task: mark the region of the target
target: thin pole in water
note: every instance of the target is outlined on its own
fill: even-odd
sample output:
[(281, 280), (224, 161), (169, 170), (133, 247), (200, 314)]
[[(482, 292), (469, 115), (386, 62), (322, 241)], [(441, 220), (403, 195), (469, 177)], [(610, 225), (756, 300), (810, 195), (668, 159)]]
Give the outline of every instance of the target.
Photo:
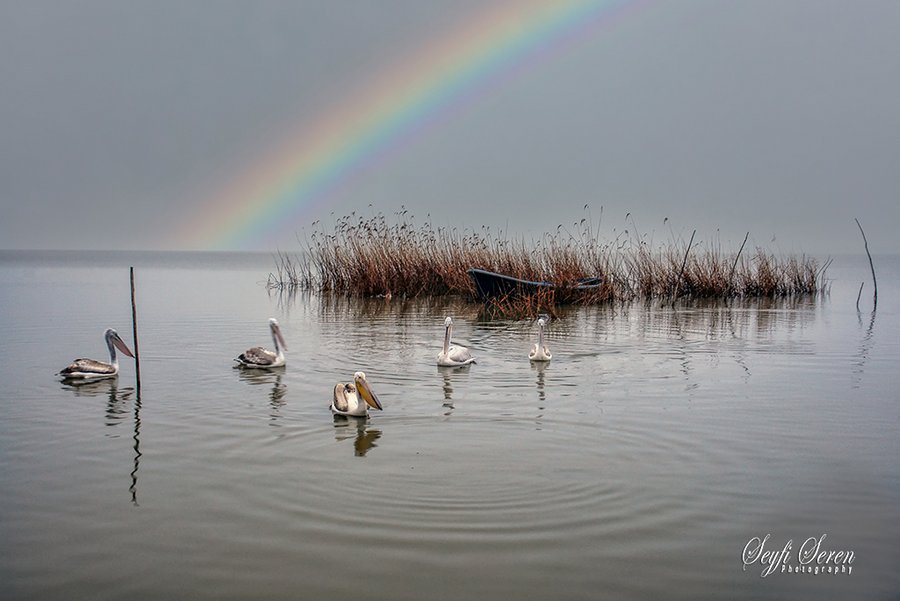
[(729, 274), (729, 280), (728, 284), (731, 286), (738, 261), (740, 257), (744, 247), (749, 237), (749, 230), (745, 236), (738, 252), (736, 256)]
[(675, 286), (672, 299), (672, 307), (674, 308), (677, 297), (680, 289), (681, 283), (689, 254), (696, 232), (696, 229), (694, 229), (685, 253), (683, 261), (679, 275), (677, 280)]
[(132, 265), (130, 268), (130, 281), (131, 297), (132, 315), (133, 329), (134, 351), (135, 359), (136, 381), (136, 390), (139, 399), (140, 397), (141, 382), (140, 375), (139, 348), (138, 342), (137, 321), (136, 314), (135, 291), (134, 269)]
[(873, 261), (870, 253), (868, 247), (867, 239), (862, 227), (858, 219), (855, 219), (857, 225), (863, 237), (865, 250), (868, 258), (873, 279), (874, 294), (873, 303), (873, 310), (877, 308), (877, 283)]

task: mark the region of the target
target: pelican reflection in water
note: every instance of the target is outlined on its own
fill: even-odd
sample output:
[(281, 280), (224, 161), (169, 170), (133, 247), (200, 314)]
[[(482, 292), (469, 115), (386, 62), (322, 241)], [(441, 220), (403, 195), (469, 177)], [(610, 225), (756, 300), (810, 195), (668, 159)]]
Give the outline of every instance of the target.
[(369, 385), (364, 372), (355, 372), (353, 383), (340, 382), (335, 385), (333, 393), (333, 401), (330, 408), (335, 414), (356, 417), (364, 417), (368, 415), (368, 407), (382, 411), (382, 406), (378, 398)]
[(443, 367), (456, 367), (470, 364), (476, 362), (468, 348), (451, 344), (452, 328), (452, 320), (449, 316), (444, 320), (445, 332), (442, 349), (437, 358), (437, 365)]
[(75, 379), (70, 378), (62, 380), (62, 389), (72, 392), (75, 397), (91, 398), (96, 397), (105, 397), (107, 401), (105, 426), (115, 426), (124, 421), (130, 414), (126, 404), (134, 396), (135, 388), (131, 387), (119, 388), (118, 378), (84, 379)]
[(335, 440), (341, 442), (353, 438), (354, 455), (358, 457), (364, 457), (373, 448), (377, 447), (377, 441), (381, 438), (382, 434), (381, 429), (372, 429), (369, 425), (369, 420), (352, 419), (346, 416), (338, 415), (334, 415)]
[(116, 348), (129, 357), (134, 357), (131, 352), (113, 328), (106, 328), (104, 335), (110, 358), (109, 363), (86, 358), (78, 358), (58, 373), (65, 380), (93, 380), (117, 377), (119, 366), (116, 352)]
[(274, 419), (280, 417), (279, 413), (281, 408), (286, 404), (287, 385), (282, 382), (284, 375), (284, 370), (249, 369), (242, 369), (238, 371), (240, 381), (244, 382), (252, 386), (262, 388), (269, 387), (268, 397), (270, 402), (271, 416)]
[(544, 328), (546, 323), (544, 318), (538, 318), (538, 324), (539, 328), (538, 335), (538, 339), (529, 354), (530, 361), (546, 362), (552, 360), (552, 355), (548, 347), (544, 345)]
[(275, 350), (274, 352), (262, 347), (253, 347), (248, 349), (233, 360), (237, 363), (236, 367), (256, 369), (262, 369), (275, 368), (284, 366), (286, 361), (284, 353), (287, 348), (286, 344), (282, 335), (278, 321), (274, 318), (269, 318), (269, 325)]
[(536, 378), (535, 382), (538, 394), (539, 401), (545, 401), (546, 397), (545, 390), (545, 374), (549, 363), (546, 361), (534, 361), (530, 363), (531, 369), (536, 371)]

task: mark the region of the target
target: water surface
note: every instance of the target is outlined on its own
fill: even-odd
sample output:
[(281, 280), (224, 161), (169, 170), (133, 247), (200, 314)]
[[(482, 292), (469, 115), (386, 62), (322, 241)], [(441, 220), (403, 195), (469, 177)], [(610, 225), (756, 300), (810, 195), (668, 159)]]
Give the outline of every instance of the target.
[[(0, 252), (0, 595), (5, 599), (218, 599), (711, 598), (895, 598), (900, 592), (900, 394), (896, 374), (900, 351), (898, 257), (879, 257), (879, 311), (872, 313), (869, 283), (856, 310), (858, 284), (870, 277), (865, 257), (839, 258), (829, 271), (832, 292), (820, 299), (715, 303), (615, 305), (566, 311), (547, 329), (554, 360), (543, 367), (526, 360), (536, 332), (533, 321), (485, 320), (476, 306), (457, 300), (375, 300), (269, 295), (262, 284), (274, 263), (269, 255)], [(60, 383), (53, 374), (77, 356), (104, 358), (103, 329), (114, 326), (132, 344), (128, 265), (136, 270), (142, 385), (138, 395), (133, 362), (124, 361), (119, 379), (75, 387)], [(786, 566), (799, 566), (798, 551), (805, 540), (825, 534), (822, 549), (854, 551), (851, 574), (761, 573), (766, 566), (741, 559), (749, 541), (769, 534), (768, 548), (780, 551), (792, 540)], [(327, 409), (333, 384), (363, 369), (386, 407), (366, 421), (334, 418)], [(285, 369), (248, 374), (232, 368), (231, 359), (250, 345), (271, 345), (265, 320), (278, 317), (290, 348)], [(435, 366), (446, 315), (454, 315), (456, 341), (473, 349), (478, 364), (455, 370)]]

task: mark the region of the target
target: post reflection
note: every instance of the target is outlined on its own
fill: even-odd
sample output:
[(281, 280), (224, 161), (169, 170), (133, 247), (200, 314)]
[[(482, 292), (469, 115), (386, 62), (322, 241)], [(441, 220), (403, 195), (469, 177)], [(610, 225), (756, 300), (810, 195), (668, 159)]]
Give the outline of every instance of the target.
[(857, 312), (858, 320), (860, 328), (865, 327), (860, 343), (853, 369), (854, 377), (853, 387), (858, 388), (860, 387), (865, 367), (870, 355), (874, 341), (874, 331), (876, 319), (876, 308), (873, 306), (867, 325), (864, 326), (863, 315), (858, 309)]
[[(680, 371), (685, 382), (685, 389), (689, 394), (689, 398), (693, 398), (693, 390), (697, 388), (697, 384), (692, 382), (692, 364), (693, 354), (689, 348), (689, 340), (691, 336), (691, 320), (694, 328), (701, 327), (705, 328), (705, 336), (709, 336), (709, 332), (715, 329), (729, 328), (730, 318), (722, 319), (720, 315), (703, 311), (699, 312), (707, 316), (703, 318), (697, 317), (690, 312), (681, 313), (677, 310), (672, 310), (668, 325), (670, 337), (673, 341), (673, 352), (680, 366)], [(682, 324), (683, 317), (688, 323)], [(698, 326), (701, 322), (704, 326)]]
[(118, 377), (100, 380), (66, 379), (62, 380), (62, 389), (72, 391), (76, 397), (106, 397), (105, 426), (116, 426), (123, 422), (129, 415), (127, 404), (133, 396), (135, 397), (134, 412), (134, 425), (132, 437), (134, 454), (130, 479), (129, 493), (133, 504), (137, 506), (137, 481), (139, 462), (141, 456), (140, 447), (140, 419), (141, 399), (139, 390), (135, 395), (136, 389), (132, 387), (118, 388)]
[(354, 455), (358, 457), (364, 457), (372, 449), (378, 446), (376, 443), (382, 436), (381, 429), (371, 428), (369, 423), (368, 418), (338, 415), (334, 415), (335, 441), (342, 442), (352, 438), (353, 439)]
[(137, 495), (138, 474), (140, 459), (142, 455), (140, 448), (140, 434), (141, 420), (140, 416), (141, 404), (141, 396), (138, 390), (134, 410), (133, 449), (134, 451), (133, 468), (130, 474), (131, 480), (131, 484), (129, 488), (133, 505), (138, 506)]

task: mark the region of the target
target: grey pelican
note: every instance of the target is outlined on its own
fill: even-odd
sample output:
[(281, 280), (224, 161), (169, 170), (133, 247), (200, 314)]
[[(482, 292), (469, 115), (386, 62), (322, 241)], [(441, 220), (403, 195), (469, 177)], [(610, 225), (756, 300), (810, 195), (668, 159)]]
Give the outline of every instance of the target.
[(125, 344), (114, 329), (106, 328), (104, 335), (111, 361), (108, 363), (86, 358), (80, 358), (75, 360), (57, 374), (66, 379), (92, 379), (111, 378), (117, 376), (119, 367), (115, 349), (117, 348), (129, 357), (135, 357)]
[(539, 330), (537, 343), (534, 344), (532, 349), (529, 354), (529, 359), (532, 361), (549, 361), (552, 359), (552, 355), (548, 347), (544, 345), (543, 336), (545, 322), (544, 318), (540, 318), (538, 321)]
[(254, 368), (273, 368), (280, 367), (285, 365), (285, 357), (284, 352), (287, 348), (278, 323), (275, 318), (269, 318), (269, 325), (275, 350), (274, 352), (262, 347), (254, 347), (248, 349), (233, 360), (238, 363), (237, 367)]
[[(382, 406), (378, 398), (371, 389), (364, 372), (355, 372), (353, 384), (340, 382), (335, 385), (333, 396), (333, 401), (330, 408), (335, 414), (347, 416), (362, 417), (366, 416), (368, 412), (368, 406), (382, 411)], [(360, 395), (364, 402), (360, 402)]]
[(448, 317), (444, 321), (445, 329), (445, 333), (442, 350), (437, 357), (437, 365), (444, 367), (454, 367), (466, 365), (476, 362), (468, 348), (450, 344), (452, 329), (452, 319)]

